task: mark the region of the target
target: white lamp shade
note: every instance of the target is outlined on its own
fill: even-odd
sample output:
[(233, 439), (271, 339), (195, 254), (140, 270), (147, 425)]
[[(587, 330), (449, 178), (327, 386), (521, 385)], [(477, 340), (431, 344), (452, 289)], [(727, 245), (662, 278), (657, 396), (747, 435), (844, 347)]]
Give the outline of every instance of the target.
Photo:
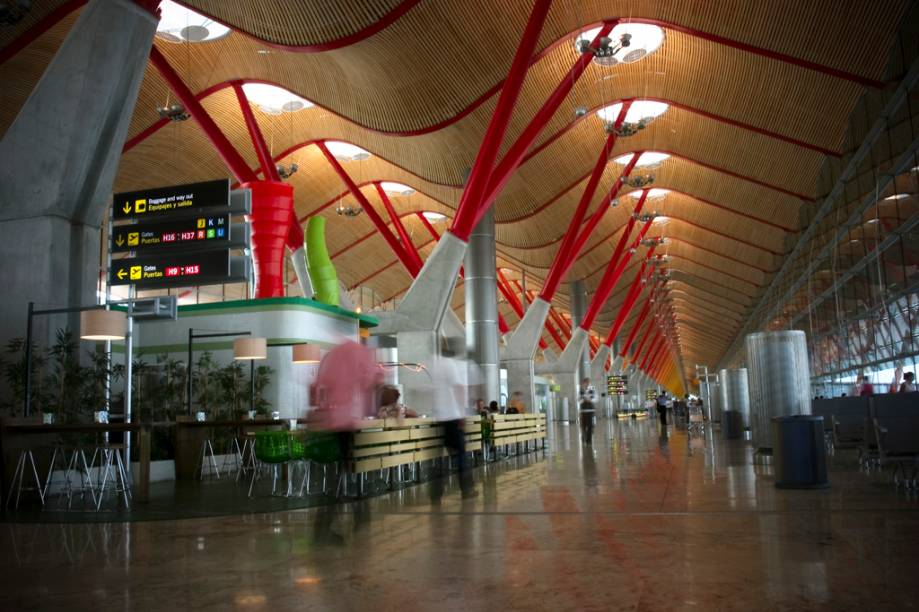
[(321, 355), (320, 354), (320, 349), (319, 345), (303, 343), (292, 346), (292, 362), (299, 364), (312, 364), (319, 363)]
[(81, 312), (80, 320), (81, 338), (87, 340), (103, 341), (120, 340), (125, 339), (126, 321), (126, 315), (123, 311), (115, 310), (94, 309)]
[(250, 337), (242, 337), (234, 340), (233, 347), (234, 355), (234, 359), (239, 360), (259, 360), (267, 358), (267, 342), (266, 338)]

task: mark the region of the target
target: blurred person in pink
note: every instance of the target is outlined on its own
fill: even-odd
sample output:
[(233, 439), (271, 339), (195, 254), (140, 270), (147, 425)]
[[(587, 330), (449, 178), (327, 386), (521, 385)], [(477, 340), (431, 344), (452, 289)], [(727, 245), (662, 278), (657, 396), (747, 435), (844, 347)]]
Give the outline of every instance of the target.
[(369, 416), (376, 414), (376, 399), (377, 389), (383, 382), (383, 371), (376, 362), (372, 350), (347, 338), (321, 359), (314, 386), (315, 409), (309, 413), (309, 427), (315, 430), (341, 432), (340, 443), (343, 458), (347, 452), (350, 436), (348, 432), (354, 431), (356, 423)]

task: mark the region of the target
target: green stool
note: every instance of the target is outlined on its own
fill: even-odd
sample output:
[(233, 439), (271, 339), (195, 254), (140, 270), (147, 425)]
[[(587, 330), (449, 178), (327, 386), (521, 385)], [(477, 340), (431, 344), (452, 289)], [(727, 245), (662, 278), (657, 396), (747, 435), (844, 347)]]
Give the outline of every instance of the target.
[(333, 432), (320, 432), (308, 432), (301, 443), (297, 440), (298, 444), (302, 444), (306, 466), (299, 490), (299, 495), (310, 494), (309, 486), (310, 482), (310, 467), (312, 463), (323, 465), (323, 477), (322, 492), (324, 493), (326, 489), (327, 473), (328, 465), (338, 463), (341, 459), (341, 455), (338, 434)]

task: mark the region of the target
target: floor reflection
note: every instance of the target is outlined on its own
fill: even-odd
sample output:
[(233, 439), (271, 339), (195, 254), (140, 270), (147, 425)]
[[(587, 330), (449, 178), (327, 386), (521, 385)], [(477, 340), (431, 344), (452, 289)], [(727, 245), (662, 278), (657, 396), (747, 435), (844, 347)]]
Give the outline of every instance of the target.
[(716, 427), (693, 433), (677, 422), (662, 430), (657, 420), (599, 420), (591, 446), (580, 444), (578, 427), (557, 427), (548, 451), (508, 457), (474, 470), (475, 499), (462, 499), (455, 476), (445, 477), (440, 504), (431, 505), (429, 485), (410, 486), (373, 499), (295, 511), (123, 524), (3, 524), (0, 528), (0, 570), (5, 578), (4, 610), (82, 610), (240, 609), (245, 610), (566, 610), (575, 609), (710, 610), (907, 609), (919, 599), (919, 586), (913, 577), (919, 558), (919, 502), (895, 493), (882, 476), (858, 473), (853, 459), (840, 454), (831, 463), (831, 489), (819, 491), (775, 490), (769, 466), (755, 464), (749, 442), (722, 440)]

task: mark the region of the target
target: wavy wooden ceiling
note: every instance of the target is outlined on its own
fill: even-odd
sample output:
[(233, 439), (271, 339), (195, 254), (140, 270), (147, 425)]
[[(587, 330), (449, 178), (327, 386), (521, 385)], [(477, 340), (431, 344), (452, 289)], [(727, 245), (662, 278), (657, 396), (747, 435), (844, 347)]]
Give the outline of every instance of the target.
[[(752, 0), (554, 1), (501, 151), (506, 150), (575, 60), (571, 33), (613, 17), (655, 19), (672, 24), (659, 51), (639, 62), (610, 68), (591, 65), (552, 119), (496, 203), (499, 265), (514, 272), (525, 268), (528, 289), (540, 288), (606, 135), (596, 115), (575, 119), (574, 107), (595, 109), (625, 98), (644, 97), (673, 102), (667, 113), (638, 135), (617, 141), (613, 156), (640, 150), (664, 150), (674, 155), (655, 172), (655, 186), (672, 190), (663, 200), (645, 204), (668, 219), (653, 225), (648, 236), (666, 236), (671, 278), (669, 304), (679, 321), (685, 363), (715, 362), (798, 236), (800, 211), (818, 199), (817, 180), (826, 152), (839, 153), (851, 111), (865, 85), (767, 56), (783, 54), (866, 80), (884, 81), (887, 55), (909, 0), (840, 3), (836, 0), (756, 2)], [(253, 3), (222, 0), (191, 0), (184, 2), (238, 30), (221, 40), (200, 44), (155, 43), (194, 93), (212, 89), (202, 103), (253, 168), (257, 161), (228, 81), (246, 79), (278, 83), (319, 106), (278, 117), (255, 112), (274, 154), (301, 168), (293, 177), (298, 217), (321, 214), (329, 218), (328, 246), (346, 286), (365, 285), (384, 298), (399, 297), (411, 280), (365, 216), (348, 220), (333, 213), (336, 203), (357, 204), (311, 142), (321, 139), (346, 140), (373, 152), (373, 158), (344, 166), (373, 204), (383, 210), (371, 181), (390, 180), (412, 185), (418, 193), (392, 199), (422, 257), (430, 252), (434, 241), (415, 213), (430, 210), (451, 216), (460, 196), (462, 177), (476, 155), (530, 8), (530, 2), (374, 0), (359, 2), (327, 0), (296, 5), (280, 0)], [(225, 176), (229, 173), (193, 120), (162, 127), (124, 153), (116, 182), (116, 191)], [(0, 66), (0, 133), (6, 130), (80, 12), (76, 9)], [(588, 241), (567, 279), (583, 278), (592, 296), (636, 200), (622, 194)], [(173, 97), (155, 69), (146, 72), (128, 136), (133, 139), (159, 120), (154, 109)], [(66, 2), (37, 0), (22, 22), (0, 29), (0, 51)], [(643, 258), (643, 249), (636, 254), (596, 323), (595, 332), (604, 337)], [(592, 211), (619, 174), (620, 167), (610, 162), (591, 206)], [(710, 39), (719, 36), (766, 50), (766, 57)], [(501, 312), (512, 326), (518, 318), (502, 299)], [(570, 298), (564, 287), (554, 305), (567, 310)], [(461, 284), (452, 306), (463, 316)], [(638, 317), (636, 307), (620, 337), (624, 338)]]

